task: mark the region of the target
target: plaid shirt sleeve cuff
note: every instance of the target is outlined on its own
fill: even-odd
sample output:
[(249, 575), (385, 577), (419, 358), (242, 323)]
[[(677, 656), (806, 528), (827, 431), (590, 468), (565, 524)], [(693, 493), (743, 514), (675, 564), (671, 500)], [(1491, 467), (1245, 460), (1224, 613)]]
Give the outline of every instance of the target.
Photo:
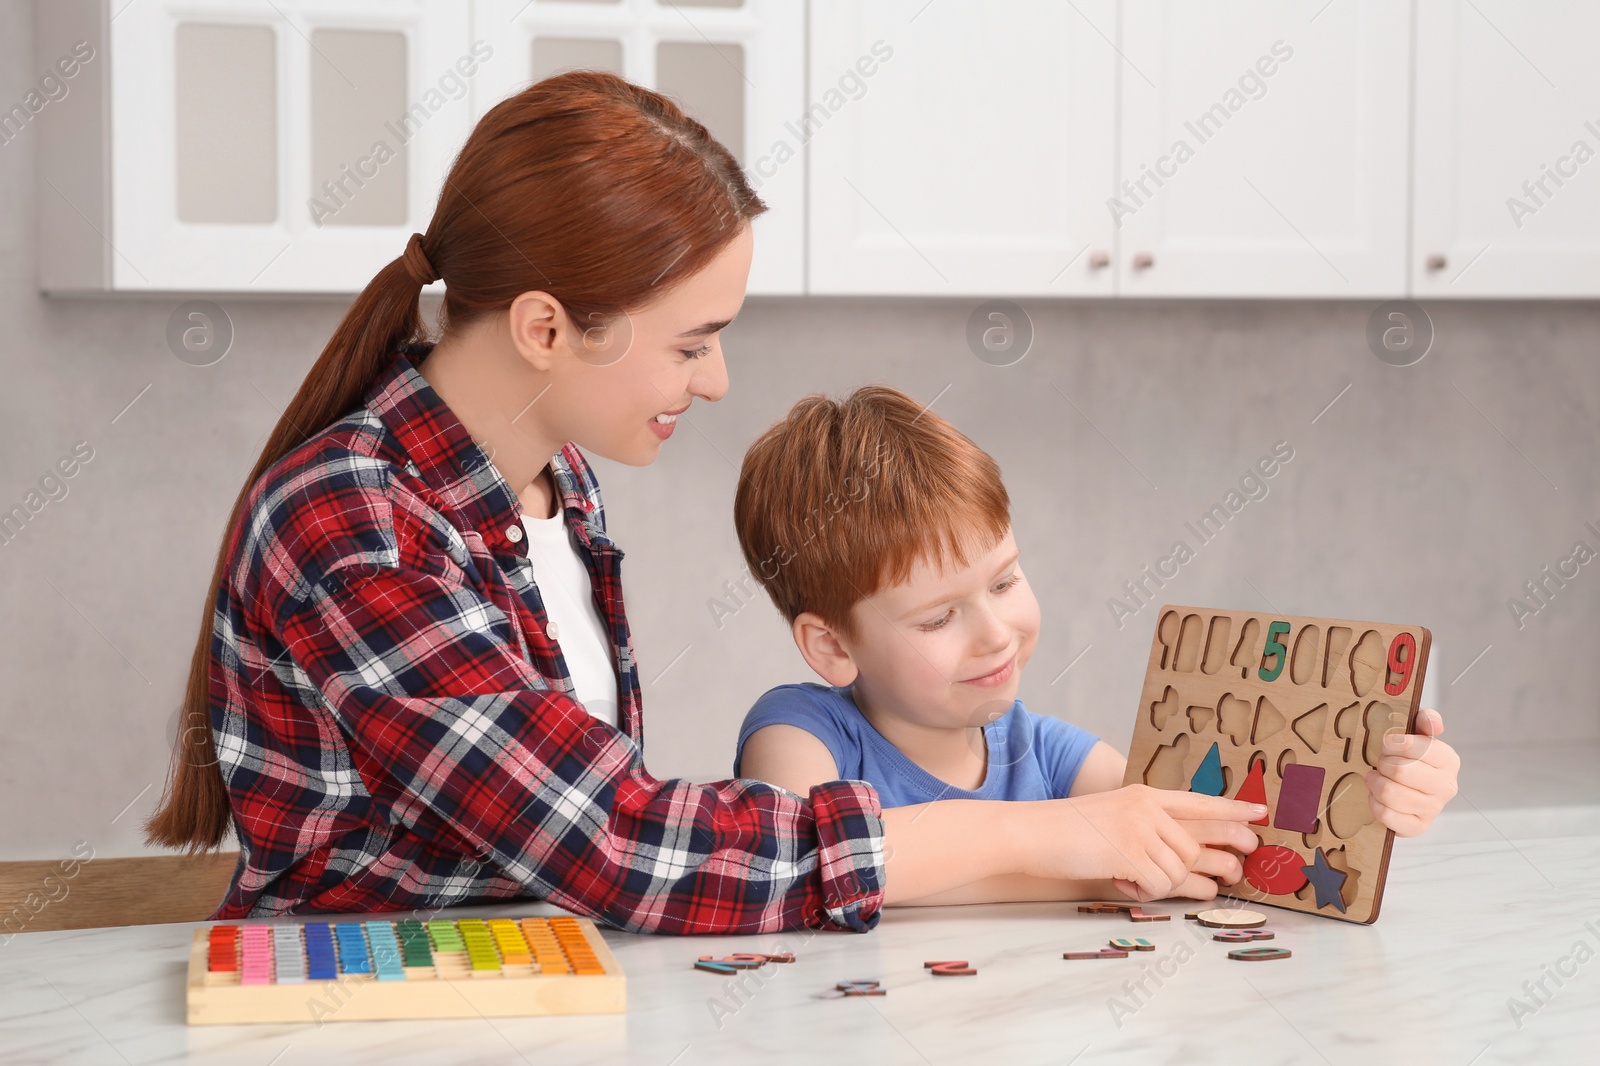
[(874, 928), (879, 920), (884, 896), (884, 829), (880, 802), (874, 787), (862, 781), (835, 781), (816, 786), (809, 792), (818, 841), (818, 868), (821, 876), (823, 909), (818, 918), (826, 918), (823, 927), (865, 932)]

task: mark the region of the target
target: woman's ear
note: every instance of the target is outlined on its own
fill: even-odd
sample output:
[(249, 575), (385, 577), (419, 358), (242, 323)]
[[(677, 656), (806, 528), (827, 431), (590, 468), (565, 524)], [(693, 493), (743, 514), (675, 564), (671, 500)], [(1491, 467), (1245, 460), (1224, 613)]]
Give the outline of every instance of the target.
[(859, 672), (850, 652), (831, 626), (814, 613), (804, 612), (793, 621), (792, 632), (798, 649), (812, 669), (832, 686), (843, 687), (852, 683)]
[(508, 310), (508, 324), (512, 343), (521, 357), (533, 368), (540, 371), (549, 371), (555, 363), (558, 353), (565, 342), (564, 334), (572, 328), (560, 303), (551, 295), (542, 291), (529, 291), (516, 296)]

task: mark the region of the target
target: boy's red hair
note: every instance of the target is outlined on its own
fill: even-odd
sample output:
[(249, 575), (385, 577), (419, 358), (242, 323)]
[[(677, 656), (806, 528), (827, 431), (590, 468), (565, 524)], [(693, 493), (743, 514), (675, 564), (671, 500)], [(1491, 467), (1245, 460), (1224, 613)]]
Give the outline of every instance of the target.
[(735, 503), (735, 520), (741, 549), (752, 573), (790, 624), (803, 612), (812, 612), (847, 638), (856, 636), (850, 608), (881, 589), (905, 582), (917, 560), (965, 567), (972, 552), (988, 551), (1010, 527), (1009, 499), (995, 460), (945, 420), (895, 388), (866, 385), (839, 402), (820, 395), (804, 398), (753, 444), (744, 457)]

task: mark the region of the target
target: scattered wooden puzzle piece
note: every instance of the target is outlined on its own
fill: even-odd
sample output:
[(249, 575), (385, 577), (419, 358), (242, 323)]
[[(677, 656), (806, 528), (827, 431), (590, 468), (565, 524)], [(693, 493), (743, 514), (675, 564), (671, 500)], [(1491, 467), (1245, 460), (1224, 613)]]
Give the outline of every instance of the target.
[(1267, 917), (1259, 912), (1237, 908), (1215, 908), (1198, 912), (1196, 920), (1203, 926), (1218, 928), (1255, 928), (1265, 925)]
[(1189, 911), (1184, 914), (1185, 919), (1192, 921), (1197, 920), (1198, 916), (1198, 912), (1194, 911)]
[(1154, 922), (1169, 921), (1171, 916), (1167, 914), (1145, 914), (1139, 906), (1134, 906), (1127, 909), (1128, 918), (1134, 922)]
[(945, 960), (943, 961), (927, 961), (923, 965), (935, 975), (942, 976), (975, 975), (977, 970), (969, 966), (967, 960)]
[(1104, 948), (1099, 950), (1089, 951), (1067, 952), (1063, 953), (1063, 958), (1070, 960), (1128, 958), (1128, 950), (1121, 950), (1109, 948)]
[(875, 980), (852, 979), (838, 982), (835, 988), (846, 996), (881, 996), (886, 995), (886, 991), (882, 989), (880, 981)]
[(1214, 941), (1233, 943), (1247, 943), (1259, 940), (1270, 940), (1275, 938), (1275, 932), (1265, 929), (1226, 929), (1212, 935)]
[(1155, 946), (1152, 942), (1144, 938), (1112, 938), (1109, 942), (1112, 948), (1125, 951), (1153, 951)]
[(1228, 958), (1240, 961), (1267, 961), (1290, 958), (1292, 953), (1289, 949), (1278, 947), (1246, 947), (1232, 950), (1228, 952)]

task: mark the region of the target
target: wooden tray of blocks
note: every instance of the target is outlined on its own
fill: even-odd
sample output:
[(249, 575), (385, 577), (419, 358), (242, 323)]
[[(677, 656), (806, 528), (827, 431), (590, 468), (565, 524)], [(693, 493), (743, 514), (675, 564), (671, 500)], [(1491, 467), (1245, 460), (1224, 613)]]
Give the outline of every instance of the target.
[(195, 931), (187, 973), (188, 1024), (287, 1023), (356, 1020), (481, 1017), (624, 1012), (625, 978), (613, 954), (589, 919), (558, 916), (484, 919), (222, 924)]
[(1370, 925), (1378, 918), (1393, 834), (1372, 816), (1364, 775), (1377, 765), (1385, 732), (1413, 731), (1431, 643), (1431, 631), (1421, 627), (1167, 605), (1159, 613), (1124, 781), (1266, 803), (1268, 818), (1252, 825), (1263, 843), (1244, 862), (1245, 879), (1226, 891), (1237, 898)]

